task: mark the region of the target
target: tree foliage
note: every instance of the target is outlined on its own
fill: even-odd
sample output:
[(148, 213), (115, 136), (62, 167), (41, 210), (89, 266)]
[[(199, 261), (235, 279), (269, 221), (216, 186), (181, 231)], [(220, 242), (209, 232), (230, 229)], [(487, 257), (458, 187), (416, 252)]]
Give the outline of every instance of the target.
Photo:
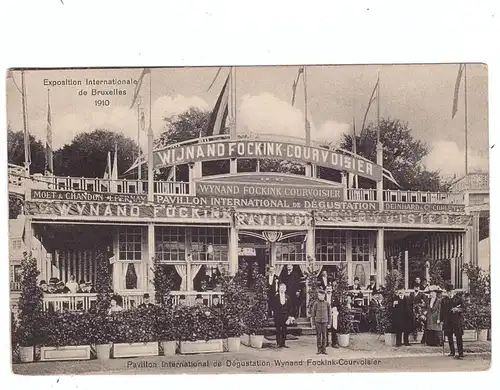
[(98, 129), (88, 133), (82, 133), (77, 135), (70, 144), (65, 145), (54, 153), (54, 166), (55, 174), (59, 176), (88, 177), (90, 178), (103, 177), (107, 164), (107, 158), (108, 152), (114, 154), (116, 142), (118, 153), (117, 157), (118, 175), (122, 175), (134, 162), (138, 152), (139, 148), (135, 141), (127, 137), (122, 134), (102, 129)]
[[(414, 138), (408, 124), (397, 119), (389, 119), (380, 120), (380, 137), (383, 147), (383, 166), (392, 173), (397, 182), (401, 185), (403, 189), (415, 190), (438, 191), (443, 190), (438, 171), (428, 171), (423, 164), (423, 160), (429, 151), (427, 145), (423, 142)], [(376, 162), (376, 150), (377, 128), (373, 123), (367, 126), (361, 135), (356, 137), (356, 150), (358, 154), (372, 161)], [(341, 143), (341, 148), (353, 151), (352, 136), (344, 133)], [(360, 187), (367, 188), (374, 185), (370, 180), (359, 177)], [(384, 179), (384, 188), (397, 188), (394, 184)]]
[(109, 261), (111, 254), (103, 250), (98, 250), (96, 257), (96, 290), (98, 294), (97, 297), (97, 313), (100, 315), (106, 315), (111, 301), (112, 291), (113, 293), (112, 284), (111, 273)]
[[(20, 166), (24, 166), (25, 159), (24, 152), (24, 135), (23, 131), (13, 131), (9, 126), (7, 137), (7, 148), (8, 162)], [(30, 171), (32, 173), (44, 173), (45, 167), (45, 148), (41, 141), (37, 140), (34, 136), (30, 135), (31, 160)]]
[(36, 343), (40, 336), (40, 322), (42, 310), (42, 301), (43, 295), (40, 288), (38, 287), (37, 278), (41, 272), (37, 268), (37, 263), (36, 259), (32, 257), (31, 253), (25, 252), (21, 263), (21, 274), (22, 278), (21, 287), (21, 293), (18, 305), (19, 311), (18, 318), (17, 339), (21, 346), (31, 346)]

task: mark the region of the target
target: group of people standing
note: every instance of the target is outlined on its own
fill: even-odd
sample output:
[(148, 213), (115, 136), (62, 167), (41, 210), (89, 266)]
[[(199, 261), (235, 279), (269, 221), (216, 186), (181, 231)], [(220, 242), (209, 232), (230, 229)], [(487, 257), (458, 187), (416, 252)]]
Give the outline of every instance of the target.
[(44, 294), (62, 294), (73, 293), (71, 294), (80, 293), (94, 293), (95, 291), (93, 287), (91, 282), (88, 282), (82, 279), (78, 284), (74, 275), (70, 275), (69, 281), (65, 283), (58, 278), (54, 277), (50, 278), (48, 283), (44, 280), (39, 281), (39, 286), (41, 290)]
[[(435, 285), (429, 286), (422, 290), (417, 277), (413, 292), (406, 296), (405, 290), (400, 290), (392, 303), (391, 317), (393, 330), (396, 335), (396, 346), (409, 345), (409, 335), (417, 329), (419, 320), (422, 324), (424, 333), (421, 343), (431, 346), (441, 346), (444, 341), (443, 336), (448, 339), (450, 351), (449, 356), (454, 356), (459, 359), (464, 358), (462, 337), (464, 327), (463, 314), (465, 310), (465, 301), (454, 289), (453, 284), (447, 284), (444, 290)], [(454, 335), (457, 341), (458, 356), (456, 352), (454, 342)]]

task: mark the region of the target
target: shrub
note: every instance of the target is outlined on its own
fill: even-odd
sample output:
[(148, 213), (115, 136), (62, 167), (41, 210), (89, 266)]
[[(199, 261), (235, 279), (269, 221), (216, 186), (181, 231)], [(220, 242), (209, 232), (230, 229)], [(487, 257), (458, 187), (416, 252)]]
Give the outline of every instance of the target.
[(220, 278), (222, 284), (223, 300), (222, 312), (224, 325), (224, 332), (226, 337), (238, 337), (242, 335), (244, 331), (244, 326), (243, 324), (245, 315), (250, 309), (250, 298), (246, 290), (246, 267), (242, 266), (238, 270), (236, 274), (232, 277), (228, 275), (222, 270)]
[(245, 320), (245, 324), (248, 330), (249, 334), (262, 335), (264, 332), (264, 328), (268, 325), (267, 308), (267, 285), (265, 276), (258, 273), (255, 268), (253, 273), (254, 287), (254, 294), (250, 301), (250, 310), (247, 310), (247, 314)]
[(168, 270), (166, 265), (160, 263), (160, 258), (156, 256), (154, 263), (152, 271), (154, 276), (153, 277), (153, 282), (155, 293), (155, 302), (160, 305), (167, 305), (171, 306), (172, 302), (169, 298), (173, 285), (173, 281), (172, 274)]
[(155, 337), (157, 341), (173, 341), (179, 338), (175, 327), (173, 317), (174, 317), (174, 313), (172, 308), (168, 306), (159, 306), (155, 308)]
[(132, 343), (158, 341), (156, 338), (156, 307), (134, 308), (131, 309), (113, 313), (110, 317), (110, 327), (112, 331), (112, 336), (111, 341), (115, 343)]
[(112, 285), (111, 273), (109, 267), (109, 258), (112, 254), (101, 250), (97, 252), (96, 259), (96, 279), (97, 303), (96, 307), (98, 313), (102, 315), (106, 315), (108, 311), (110, 305), (111, 297), (113, 292)]
[(319, 274), (320, 267), (316, 266), (312, 264), (312, 258), (309, 265), (306, 268), (304, 274), (306, 279), (306, 283), (308, 290), (309, 300), (307, 309), (307, 313), (310, 318), (313, 303), (317, 300), (317, 292), (319, 288), (319, 282), (317, 278), (318, 272)]
[(16, 340), (22, 346), (31, 346), (35, 344), (40, 335), (40, 331), (39, 327), (42, 310), (42, 302), (43, 294), (37, 284), (37, 278), (40, 273), (37, 268), (37, 263), (30, 253), (24, 252), (21, 264), (21, 294), (18, 305), (18, 326), (16, 332)]
[(173, 332), (180, 341), (189, 341), (221, 339), (224, 335), (222, 313), (218, 310), (204, 306), (179, 306), (174, 309), (173, 316)]
[(466, 329), (487, 329), (491, 328), (491, 297), (490, 276), (486, 273), (478, 266), (474, 266), (469, 264), (465, 264), (464, 269), (469, 280), (469, 288), (468, 301), (466, 304), (466, 309), (464, 315), (464, 325)]
[(340, 305), (338, 309), (338, 323), (337, 330), (339, 334), (348, 334), (353, 332), (352, 322), (353, 318), (346, 305), (347, 297), (349, 293), (349, 287), (347, 271), (347, 266), (344, 262), (340, 266), (336, 276), (336, 287), (333, 291), (333, 297), (339, 301)]
[(44, 312), (41, 318), (40, 325), (41, 335), (39, 339), (39, 345), (55, 347), (67, 346), (90, 345), (92, 342), (92, 337), (95, 333), (93, 319), (93, 315), (87, 312)]

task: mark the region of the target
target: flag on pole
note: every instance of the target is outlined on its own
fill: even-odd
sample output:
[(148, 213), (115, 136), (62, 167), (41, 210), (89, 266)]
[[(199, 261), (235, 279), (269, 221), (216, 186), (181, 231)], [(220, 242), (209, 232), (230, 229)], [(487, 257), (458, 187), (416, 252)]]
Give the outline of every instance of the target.
[(459, 92), (464, 66), (463, 64), (460, 64), (459, 67), (455, 85), (453, 102), (452, 111), (452, 119), (454, 118), (457, 112), (458, 108), (458, 104)]
[(224, 129), (228, 114), (229, 86), (230, 75), (228, 75), (222, 90), (218, 98), (215, 106), (213, 111), (211, 115), (206, 134), (207, 136), (221, 134)]
[(218, 77), (222, 69), (222, 67), (219, 67), (215, 76), (213, 80), (207, 90), (207, 92), (210, 91), (210, 90), (214, 84)]
[(108, 180), (112, 179), (111, 178), (111, 169), (112, 171), (111, 164), (111, 153), (112, 152), (108, 151), (107, 158), (107, 163), (103, 177), (103, 179)]
[(304, 72), (304, 67), (302, 66), (300, 67), (299, 67), (296, 79), (293, 81), (292, 90), (292, 100), (291, 105), (293, 106), (295, 102), (296, 91), (301, 74), (305, 73)]
[(111, 192), (117, 192), (118, 169), (117, 166), (117, 154), (118, 152), (117, 147), (117, 143), (115, 143), (115, 151), (114, 155), (113, 166), (111, 172)]
[(133, 98), (132, 102), (130, 106), (130, 109), (132, 109), (135, 104), (142, 85), (144, 76), (148, 74), (150, 74), (151, 70), (148, 68), (144, 68), (138, 80), (134, 91)]
[(52, 136), (52, 126), (51, 115), (50, 96), (50, 92), (48, 92), (48, 101), (47, 122), (46, 135), (45, 158), (45, 171), (53, 174), (53, 159)]
[(379, 81), (379, 77), (378, 75), (377, 80), (371, 95), (369, 101), (364, 117), (361, 130), (361, 132), (362, 134), (365, 128), (366, 119), (372, 104), (378, 97), (377, 90), (378, 92)]
[(171, 181), (173, 180), (176, 167), (174, 166), (173, 165), (170, 169), (167, 179), (167, 181)]
[[(357, 154), (357, 148), (356, 141), (357, 139), (356, 136), (355, 119), (353, 116), (353, 132), (351, 136), (352, 142), (353, 147), (352, 148), (354, 154)], [(353, 188), (357, 188), (358, 186), (358, 180), (357, 175), (355, 175), (351, 173), (349, 173), (349, 187)]]

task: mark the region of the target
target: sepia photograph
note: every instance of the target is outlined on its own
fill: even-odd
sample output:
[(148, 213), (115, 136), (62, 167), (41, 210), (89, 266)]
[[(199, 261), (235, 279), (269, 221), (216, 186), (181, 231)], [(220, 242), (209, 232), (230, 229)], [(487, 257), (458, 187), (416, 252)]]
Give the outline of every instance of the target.
[(433, 371), (483, 371), (491, 367), (490, 207), (489, 202), (488, 67), (481, 63), (395, 64), (110, 68), (11, 68), (6, 73), (10, 298), (10, 329), (12, 372), (18, 375), (307, 373)]

